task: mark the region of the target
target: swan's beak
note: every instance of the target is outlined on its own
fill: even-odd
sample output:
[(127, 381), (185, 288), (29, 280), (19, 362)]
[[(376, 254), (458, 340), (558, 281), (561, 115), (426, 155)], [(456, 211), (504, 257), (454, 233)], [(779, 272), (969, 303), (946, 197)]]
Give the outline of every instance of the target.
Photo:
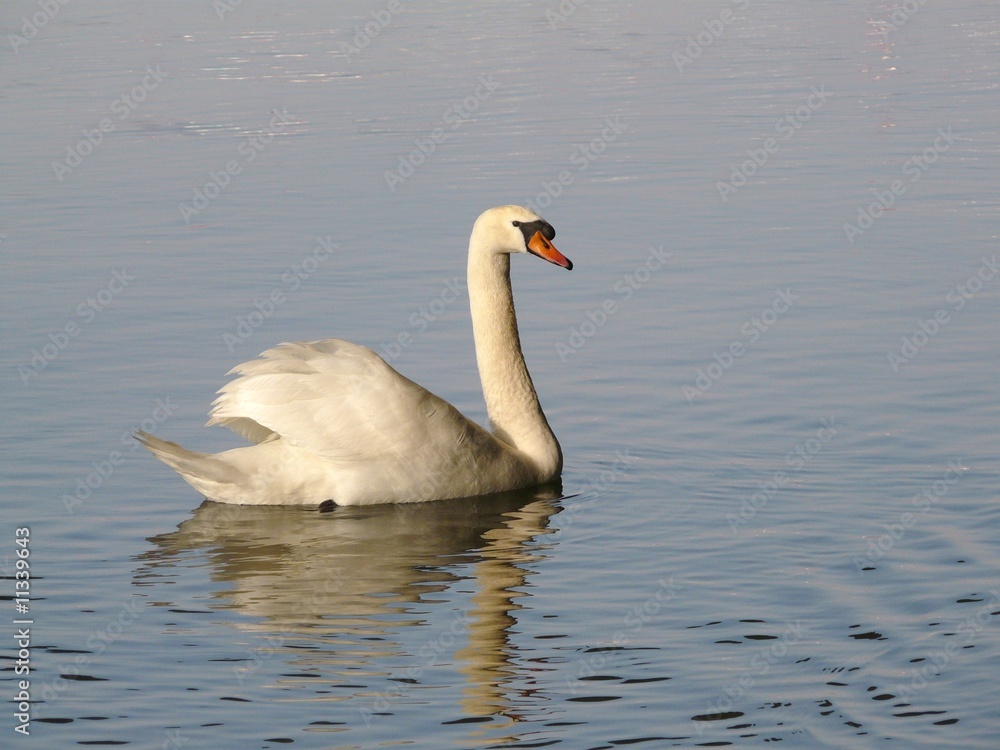
[(541, 231), (537, 231), (528, 243), (527, 247), (530, 252), (552, 263), (572, 271), (573, 266), (572, 262), (558, 251), (543, 235)]

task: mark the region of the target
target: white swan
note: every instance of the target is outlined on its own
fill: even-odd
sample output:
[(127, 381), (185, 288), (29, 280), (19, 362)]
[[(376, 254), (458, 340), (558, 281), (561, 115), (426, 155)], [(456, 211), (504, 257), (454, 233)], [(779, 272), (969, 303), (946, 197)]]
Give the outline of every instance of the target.
[(540, 485), (559, 478), (562, 467), (562, 451), (541, 409), (520, 346), (509, 274), (510, 254), (528, 252), (570, 270), (573, 264), (549, 242), (556, 235), (551, 225), (526, 207), (502, 206), (485, 211), (474, 224), (469, 246), (468, 283), (478, 366), (493, 434), (468, 419), (450, 404), (398, 373), (372, 350), (337, 339), (282, 344), (231, 370), (241, 375), (220, 390), (207, 424), (224, 424), (256, 445), (211, 455), (195, 452), (141, 431), (135, 435), (142, 444), (208, 499), (224, 503), (266, 505), (356, 505), (415, 502), (480, 495)]

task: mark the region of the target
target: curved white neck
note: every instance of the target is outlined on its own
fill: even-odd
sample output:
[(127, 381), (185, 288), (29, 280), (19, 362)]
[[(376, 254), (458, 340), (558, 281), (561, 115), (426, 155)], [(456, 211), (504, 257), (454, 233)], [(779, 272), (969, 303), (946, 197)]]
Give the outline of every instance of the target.
[(561, 449), (543, 413), (525, 363), (519, 339), (509, 274), (510, 256), (505, 253), (494, 253), (477, 246), (475, 233), (470, 243), (468, 283), (477, 359), (488, 414), (496, 437), (522, 452), (537, 466), (542, 481), (555, 478), (562, 469)]

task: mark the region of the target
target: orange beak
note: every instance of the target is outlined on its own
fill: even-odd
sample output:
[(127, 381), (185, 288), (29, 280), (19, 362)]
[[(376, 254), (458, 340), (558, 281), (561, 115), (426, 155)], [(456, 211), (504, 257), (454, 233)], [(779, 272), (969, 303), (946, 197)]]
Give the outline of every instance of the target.
[(558, 251), (543, 235), (541, 231), (537, 231), (530, 240), (527, 245), (529, 251), (534, 254), (552, 263), (572, 271), (573, 266), (572, 262)]

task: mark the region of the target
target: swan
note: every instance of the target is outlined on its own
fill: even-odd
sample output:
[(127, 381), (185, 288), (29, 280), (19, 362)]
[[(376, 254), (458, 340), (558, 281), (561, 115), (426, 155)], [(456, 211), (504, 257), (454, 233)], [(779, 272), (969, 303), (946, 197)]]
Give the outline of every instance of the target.
[(192, 451), (143, 431), (136, 432), (136, 439), (210, 501), (247, 505), (316, 505), (326, 509), (336, 506), (407, 503), (481, 495), (543, 485), (560, 477), (563, 461), (561, 448), (543, 413), (521, 350), (510, 281), (510, 254), (531, 253), (570, 271), (574, 264), (553, 246), (554, 228), (528, 208), (509, 205), (488, 209), (475, 220), (469, 244), (468, 283), (476, 356), (492, 433), (465, 417), (455, 407), (397, 372), (371, 349), (336, 339), (281, 344), (228, 372), (239, 376), (219, 390), (206, 426), (221, 423), (254, 444), (213, 455)]

